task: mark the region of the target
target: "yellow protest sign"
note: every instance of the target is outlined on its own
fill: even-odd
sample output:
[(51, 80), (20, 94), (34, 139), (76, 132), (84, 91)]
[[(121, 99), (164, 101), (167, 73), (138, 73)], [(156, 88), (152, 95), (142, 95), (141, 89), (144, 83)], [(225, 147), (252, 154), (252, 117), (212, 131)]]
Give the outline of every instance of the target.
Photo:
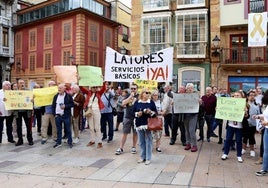
[(138, 85), (138, 93), (140, 93), (143, 88), (148, 88), (148, 90), (152, 92), (152, 91), (157, 90), (158, 82), (154, 80), (135, 80), (134, 83)]
[(216, 113), (215, 117), (218, 119), (230, 120), (233, 121), (242, 122), (244, 116), (246, 103), (246, 99), (244, 98), (240, 98), (222, 97), (218, 97), (217, 100), (217, 106)]
[(6, 99), (5, 104), (5, 108), (8, 110), (18, 110), (27, 109), (32, 110), (33, 108), (33, 104), (31, 100), (33, 99), (33, 92), (31, 91), (12, 90), (11, 90), (7, 90), (3, 92)]
[(41, 88), (33, 89), (34, 101), (34, 105), (37, 106), (44, 106), (51, 105), (52, 103), (53, 98), (58, 91), (58, 87), (56, 86), (52, 86), (54, 87)]

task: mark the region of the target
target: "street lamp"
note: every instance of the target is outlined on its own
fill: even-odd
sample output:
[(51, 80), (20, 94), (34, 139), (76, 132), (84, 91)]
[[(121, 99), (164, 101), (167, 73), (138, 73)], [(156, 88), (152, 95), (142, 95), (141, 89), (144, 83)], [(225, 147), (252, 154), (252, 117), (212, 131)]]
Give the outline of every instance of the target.
[(73, 55), (72, 54), (69, 58), (72, 65), (76, 65), (75, 60), (75, 56)]
[(213, 44), (212, 51), (213, 49), (212, 56), (217, 56), (221, 53), (219, 53), (220, 45), (219, 47), (220, 39), (217, 35), (216, 35), (212, 41)]
[(128, 54), (127, 53), (127, 50), (123, 45), (120, 49), (120, 53), (124, 55)]

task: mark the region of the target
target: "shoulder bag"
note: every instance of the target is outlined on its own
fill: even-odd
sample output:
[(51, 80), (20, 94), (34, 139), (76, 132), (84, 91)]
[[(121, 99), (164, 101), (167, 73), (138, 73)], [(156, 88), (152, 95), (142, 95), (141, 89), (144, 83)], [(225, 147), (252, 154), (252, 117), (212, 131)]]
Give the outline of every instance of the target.
[(153, 117), (149, 118), (148, 119), (147, 129), (152, 131), (161, 130), (163, 129), (163, 122), (162, 118), (155, 116), (157, 117)]

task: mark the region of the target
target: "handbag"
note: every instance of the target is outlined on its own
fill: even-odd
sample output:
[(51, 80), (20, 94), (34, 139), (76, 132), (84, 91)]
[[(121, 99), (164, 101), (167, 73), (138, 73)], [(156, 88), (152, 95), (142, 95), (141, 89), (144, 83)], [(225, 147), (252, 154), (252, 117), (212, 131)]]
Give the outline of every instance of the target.
[(152, 131), (161, 130), (163, 129), (163, 123), (162, 118), (156, 117), (151, 117), (153, 118), (148, 118), (148, 120), (147, 129)]
[(89, 117), (93, 116), (92, 115), (92, 107), (87, 107), (89, 108), (85, 109), (84, 116)]
[(87, 117), (91, 117), (93, 112), (92, 107), (92, 105), (95, 99), (96, 95), (96, 93), (93, 98), (91, 106), (86, 108), (84, 111), (84, 116)]

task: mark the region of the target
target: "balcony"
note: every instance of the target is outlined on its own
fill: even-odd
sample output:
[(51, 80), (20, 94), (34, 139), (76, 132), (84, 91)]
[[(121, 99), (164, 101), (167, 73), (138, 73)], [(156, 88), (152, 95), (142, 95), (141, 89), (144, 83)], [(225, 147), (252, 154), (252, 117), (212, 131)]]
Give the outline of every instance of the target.
[(10, 26), (11, 22), (11, 18), (7, 18), (7, 17), (0, 16), (0, 23), (5, 26)]
[(10, 55), (10, 47), (6, 47), (0, 46), (0, 56), (9, 57)]
[(236, 68), (253, 69), (251, 68), (260, 69), (267, 67), (268, 69), (268, 47), (257, 47), (252, 48), (248, 47), (243, 47), (245, 48), (235, 48), (229, 49), (231, 48), (225, 48), (221, 49), (221, 56), (220, 54), (221, 63), (222, 67), (226, 69), (230, 69), (234, 68), (235, 70)]

